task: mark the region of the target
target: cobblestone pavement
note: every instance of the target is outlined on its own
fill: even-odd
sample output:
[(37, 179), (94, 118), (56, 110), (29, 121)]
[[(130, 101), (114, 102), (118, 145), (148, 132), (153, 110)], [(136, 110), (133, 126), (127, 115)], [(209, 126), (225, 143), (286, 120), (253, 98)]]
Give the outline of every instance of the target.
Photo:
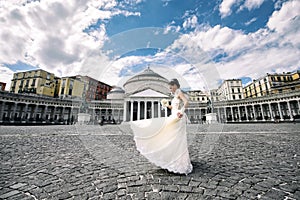
[(151, 164), (136, 151), (131, 130), (128, 125), (94, 126), (42, 126), (28, 127), (0, 126), (0, 152), (1, 156), (0, 171), (0, 199), (142, 199), (300, 199), (300, 174), (299, 170), (300, 162), (300, 139), (299, 124), (244, 124), (208, 125), (188, 125), (188, 132), (189, 149), (194, 170), (188, 176), (170, 173)]

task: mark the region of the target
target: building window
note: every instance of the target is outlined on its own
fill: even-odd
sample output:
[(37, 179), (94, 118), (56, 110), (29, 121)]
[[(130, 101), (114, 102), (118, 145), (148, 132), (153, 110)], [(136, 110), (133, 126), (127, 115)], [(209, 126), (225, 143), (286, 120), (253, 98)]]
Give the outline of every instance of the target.
[(235, 99), (235, 95), (232, 95), (233, 99), (234, 101)]
[(232, 88), (232, 93), (234, 93), (234, 88)]
[(35, 86), (36, 79), (33, 79), (32, 82), (31, 86)]
[(50, 80), (50, 75), (51, 74), (47, 73), (47, 80)]
[(70, 80), (70, 89), (73, 89), (74, 81), (75, 80)]
[(239, 99), (242, 99), (242, 97), (243, 96), (239, 95)]
[(72, 95), (72, 89), (70, 87), (68, 95)]
[(28, 80), (27, 78), (25, 87), (28, 87), (29, 85), (29, 78)]
[(66, 88), (62, 88), (61, 90), (61, 94), (64, 94), (64, 89)]
[(19, 87), (23, 87), (23, 80), (21, 80), (20, 85)]

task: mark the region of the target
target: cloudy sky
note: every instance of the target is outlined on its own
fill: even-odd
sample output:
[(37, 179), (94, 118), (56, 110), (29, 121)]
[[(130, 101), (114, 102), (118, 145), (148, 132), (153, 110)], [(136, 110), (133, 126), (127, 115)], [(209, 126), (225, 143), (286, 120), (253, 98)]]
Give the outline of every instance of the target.
[(154, 71), (169, 79), (177, 77), (185, 88), (198, 89), (216, 88), (224, 79), (242, 78), (243, 85), (268, 73), (281, 73), (300, 69), (300, 0), (218, 0), (214, 1), (196, 0), (51, 0), (0, 0), (0, 82), (6, 82), (8, 91), (13, 73), (28, 70), (40, 68), (55, 74), (60, 77), (80, 74), (89, 76), (112, 85), (121, 85), (131, 76), (140, 72), (149, 66)]

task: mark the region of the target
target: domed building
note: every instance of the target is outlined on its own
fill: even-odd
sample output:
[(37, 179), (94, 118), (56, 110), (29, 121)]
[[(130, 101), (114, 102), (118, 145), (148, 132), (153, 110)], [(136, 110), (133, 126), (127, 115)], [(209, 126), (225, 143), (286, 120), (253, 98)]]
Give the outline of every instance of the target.
[(148, 67), (147, 69), (129, 79), (123, 86), (125, 90), (124, 102), (124, 106), (123, 121), (130, 121), (150, 118), (159, 117), (166, 115), (165, 111), (162, 111), (160, 103), (161, 99), (165, 98), (169, 98), (170, 93), (169, 90), (168, 80), (160, 75), (156, 73)]
[(146, 69), (142, 72), (134, 76), (128, 80), (127, 81), (123, 86), (127, 94), (133, 94), (146, 89), (151, 89), (158, 92), (165, 94), (168, 94), (169, 92), (168, 80), (160, 75), (156, 73), (148, 67), (147, 69)]
[(124, 99), (124, 97), (125, 91), (120, 87), (114, 87), (109, 93), (108, 91), (107, 98), (108, 99)]
[(127, 80), (123, 86), (124, 90), (120, 87), (115, 87), (109, 92), (107, 96), (107, 100), (101, 101), (91, 101), (91, 106), (94, 114), (93, 119), (98, 120), (105, 120), (110, 121), (114, 120), (118, 123), (132, 121), (142, 119), (152, 118), (166, 116), (171, 111), (162, 110), (160, 103), (161, 99), (166, 98), (170, 98), (170, 94), (168, 82), (170, 82), (167, 79), (156, 73), (149, 67), (148, 68)]

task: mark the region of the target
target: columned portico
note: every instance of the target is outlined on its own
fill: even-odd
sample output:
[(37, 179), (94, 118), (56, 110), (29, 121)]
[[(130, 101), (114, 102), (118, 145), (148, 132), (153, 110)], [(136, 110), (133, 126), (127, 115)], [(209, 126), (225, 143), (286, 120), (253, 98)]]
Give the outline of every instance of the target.
[[(165, 94), (155, 91), (151, 89), (148, 89), (144, 90), (128, 96), (125, 100), (130, 102), (130, 109), (128, 109), (125, 105), (124, 108), (124, 113), (128, 112), (131, 118), (127, 119), (125, 114), (124, 115), (123, 121), (132, 121), (144, 119), (161, 117), (162, 115), (161, 111), (162, 112), (160, 103), (161, 99), (170, 99), (170, 97)], [(126, 103), (123, 104), (126, 105)]]

